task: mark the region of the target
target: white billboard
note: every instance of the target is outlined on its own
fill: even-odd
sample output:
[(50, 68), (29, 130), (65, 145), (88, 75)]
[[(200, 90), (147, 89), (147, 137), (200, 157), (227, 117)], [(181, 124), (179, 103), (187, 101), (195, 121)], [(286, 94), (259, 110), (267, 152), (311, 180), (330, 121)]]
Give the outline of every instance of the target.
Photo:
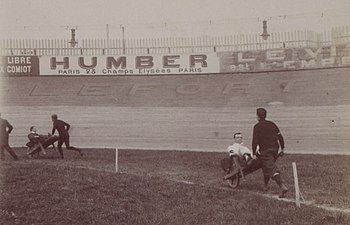
[(216, 53), (194, 53), (192, 54), (166, 54), (144, 55), (123, 55), (117, 56), (113, 55), (85, 56), (41, 56), (39, 61), (40, 65), (40, 75), (155, 75), (178, 74), (190, 74), (213, 73), (220, 73), (219, 58)]

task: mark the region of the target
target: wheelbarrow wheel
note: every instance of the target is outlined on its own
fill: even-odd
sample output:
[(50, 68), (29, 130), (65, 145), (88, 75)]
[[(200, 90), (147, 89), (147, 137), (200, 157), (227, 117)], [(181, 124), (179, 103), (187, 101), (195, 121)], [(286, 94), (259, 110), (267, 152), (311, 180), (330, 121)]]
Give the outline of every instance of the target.
[(241, 168), (238, 162), (236, 157), (230, 157), (230, 158), (222, 160), (221, 163), (222, 168), (223, 168), (226, 173), (226, 175), (222, 178), (227, 181), (227, 182), (231, 188), (236, 188), (238, 187), (240, 183), (241, 173)]
[(227, 182), (231, 188), (237, 188), (239, 186), (240, 182), (240, 178), (238, 173), (234, 175), (227, 179)]

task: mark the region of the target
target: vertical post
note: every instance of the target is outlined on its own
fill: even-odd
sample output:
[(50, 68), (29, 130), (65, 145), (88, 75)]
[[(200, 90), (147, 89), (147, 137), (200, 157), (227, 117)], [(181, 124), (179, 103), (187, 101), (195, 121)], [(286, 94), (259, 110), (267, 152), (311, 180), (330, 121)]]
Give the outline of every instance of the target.
[(293, 171), (294, 178), (295, 188), (296, 203), (297, 207), (301, 208), (300, 207), (300, 191), (299, 187), (298, 178), (296, 164), (297, 163), (293, 162), (292, 161)]
[(124, 26), (121, 27), (122, 31), (122, 50), (124, 56), (126, 54), (125, 39), (125, 33)]
[(118, 148), (116, 148), (115, 151), (115, 172), (118, 173)]
[(109, 47), (110, 49), (109, 42), (110, 42), (109, 35), (109, 24), (106, 24), (106, 33), (107, 45), (107, 49), (106, 53), (108, 56), (109, 52)]

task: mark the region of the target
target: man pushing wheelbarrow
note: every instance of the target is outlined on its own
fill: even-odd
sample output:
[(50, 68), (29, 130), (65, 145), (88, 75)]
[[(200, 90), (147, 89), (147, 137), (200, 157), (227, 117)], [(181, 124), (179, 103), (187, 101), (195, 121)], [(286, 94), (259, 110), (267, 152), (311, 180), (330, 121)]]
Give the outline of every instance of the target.
[(253, 128), (252, 153), (249, 149), (242, 145), (242, 135), (239, 133), (234, 135), (235, 143), (228, 148), (230, 155), (230, 159), (223, 159), (221, 162), (222, 167), (226, 173), (223, 179), (227, 180), (231, 187), (237, 187), (239, 184), (240, 178), (261, 168), (264, 176), (264, 190), (268, 192), (268, 184), (270, 179), (274, 180), (277, 183), (281, 190), (280, 198), (284, 198), (289, 189), (284, 185), (279, 171), (276, 164), (277, 157), (283, 156), (284, 144), (284, 139), (277, 125), (271, 121), (266, 120), (267, 111), (263, 108), (259, 108), (256, 110), (258, 123)]

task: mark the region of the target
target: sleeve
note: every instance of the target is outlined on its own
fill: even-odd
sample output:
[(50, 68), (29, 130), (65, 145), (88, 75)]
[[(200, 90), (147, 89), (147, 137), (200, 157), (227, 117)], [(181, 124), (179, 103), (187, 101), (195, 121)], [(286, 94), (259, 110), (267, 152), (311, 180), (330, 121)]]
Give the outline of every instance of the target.
[(277, 136), (281, 149), (283, 150), (285, 146), (284, 139), (277, 125), (275, 125), (276, 127), (277, 132)]
[(8, 129), (7, 132), (9, 134), (12, 132), (13, 128), (13, 127), (6, 119), (6, 125)]
[(54, 121), (52, 130), (51, 134), (54, 135), (56, 129), (56, 125)]
[(234, 152), (233, 151), (231, 144), (230, 146), (228, 146), (227, 150), (230, 154)]
[(253, 132), (252, 147), (252, 152), (254, 156), (256, 153), (257, 147), (259, 142), (258, 139), (258, 130), (257, 126), (254, 126)]
[(46, 139), (47, 137), (47, 135), (43, 135), (42, 134), (38, 135), (38, 138), (41, 139)]
[(235, 145), (230, 145), (227, 150), (228, 150), (230, 156), (237, 155), (237, 147), (236, 149)]
[(242, 155), (247, 154), (252, 154), (251, 150), (247, 147), (242, 145), (241, 148), (241, 153)]
[(279, 131), (278, 136), (279, 144), (280, 144), (282, 151), (285, 147), (284, 139), (281, 133)]
[(70, 128), (70, 124), (69, 124), (65, 122), (63, 122), (66, 127), (66, 131), (68, 131)]
[(39, 136), (35, 134), (30, 134), (29, 133), (28, 138), (30, 141), (30, 142), (35, 143), (37, 143), (39, 138)]

